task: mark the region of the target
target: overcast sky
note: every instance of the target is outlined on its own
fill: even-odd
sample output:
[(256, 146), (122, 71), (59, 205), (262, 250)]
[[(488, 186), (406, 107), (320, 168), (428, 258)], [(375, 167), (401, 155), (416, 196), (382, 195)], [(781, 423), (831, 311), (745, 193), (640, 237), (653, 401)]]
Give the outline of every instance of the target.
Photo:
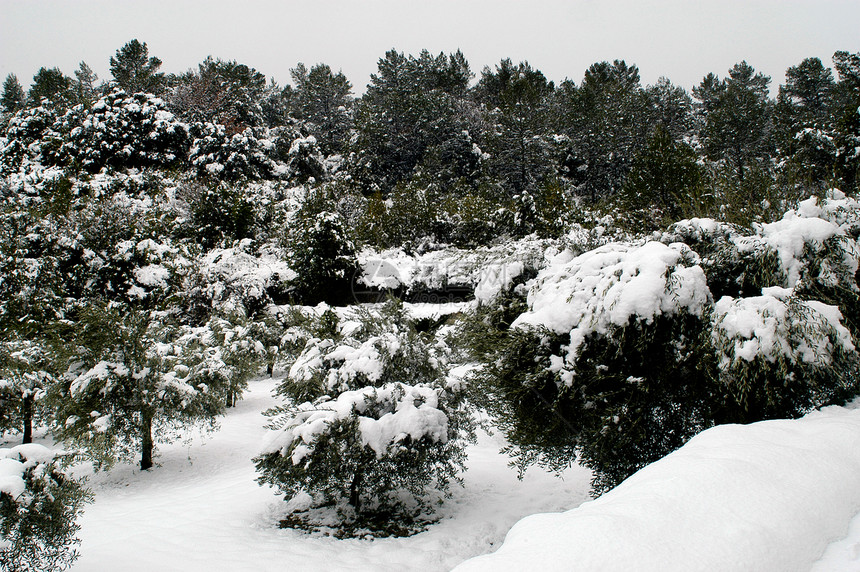
[(772, 93), (784, 80), (784, 70), (808, 57), (818, 57), (829, 67), (834, 50), (860, 52), (860, 0), (661, 0), (529, 0), (304, 0), (298, 1), (148, 0), (0, 0), (0, 77), (14, 72), (26, 87), (39, 67), (58, 67), (70, 77), (83, 59), (104, 79), (110, 79), (109, 58), (132, 37), (147, 43), (151, 54), (163, 60), (163, 72), (180, 72), (195, 67), (208, 55), (247, 64), (283, 85), (290, 82), (289, 69), (301, 61), (309, 66), (322, 62), (343, 71), (360, 95), (380, 57), (391, 48), (413, 55), (426, 48), (433, 53), (463, 51), (477, 77), (485, 65), (495, 66), (501, 59), (526, 60), (555, 82), (568, 78), (579, 84), (586, 68), (596, 61), (622, 59), (639, 67), (643, 84), (652, 84), (662, 75), (689, 90), (711, 71), (722, 77), (734, 63), (744, 60), (772, 78)]

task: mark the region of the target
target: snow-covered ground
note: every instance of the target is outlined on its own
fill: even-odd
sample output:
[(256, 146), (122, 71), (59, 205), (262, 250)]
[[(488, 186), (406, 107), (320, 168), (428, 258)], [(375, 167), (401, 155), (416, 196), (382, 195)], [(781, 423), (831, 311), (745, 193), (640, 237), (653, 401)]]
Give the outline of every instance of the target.
[(797, 420), (774, 420), (745, 425), (721, 425), (700, 433), (677, 451), (644, 468), (600, 498), (563, 513), (534, 515), (517, 523), (497, 552), (470, 560), (457, 568), (457, 572), (542, 570), (662, 571), (719, 571), (860, 570), (860, 485), (860, 409), (830, 407)]
[(454, 495), (440, 511), (441, 521), (414, 537), (367, 540), (341, 540), (277, 528), (286, 503), (275, 490), (257, 485), (251, 458), (259, 451), (265, 431), (263, 411), (276, 403), (272, 396), (273, 380), (252, 381), (244, 399), (222, 420), (220, 430), (210, 436), (161, 448), (160, 467), (142, 473), (131, 465), (118, 466), (108, 472), (91, 474), (88, 484), (96, 496), (80, 520), (81, 556), (71, 570), (78, 572), (180, 570), (185, 572), (222, 570), (241, 571), (308, 571), (449, 570), (466, 559), (495, 549), (515, 522), (528, 514), (565, 510), (588, 500), (590, 472), (577, 466), (568, 470), (562, 480), (533, 468), (520, 482), (500, 451), (500, 437), (481, 434), (478, 444), (469, 448), (469, 466), (463, 488), (454, 488)]

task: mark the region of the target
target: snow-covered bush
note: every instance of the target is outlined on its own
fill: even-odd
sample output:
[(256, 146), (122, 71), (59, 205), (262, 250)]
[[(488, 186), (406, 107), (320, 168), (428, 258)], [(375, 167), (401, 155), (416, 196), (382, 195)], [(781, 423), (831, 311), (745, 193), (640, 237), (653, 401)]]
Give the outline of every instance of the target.
[[(563, 251), (528, 284), (527, 308), (506, 332), (498, 326), (490, 337), (499, 345), (473, 383), (474, 398), (494, 413), (513, 445), (510, 449), (521, 469), (535, 462), (560, 470), (575, 458), (595, 470), (595, 491), (610, 488), (641, 467), (674, 450), (699, 431), (713, 424), (799, 416), (816, 407), (840, 402), (860, 391), (857, 351), (851, 329), (858, 296), (856, 278), (858, 255), (856, 240), (848, 230), (852, 208), (841, 193), (835, 192), (821, 205), (811, 198), (779, 221), (756, 227), (752, 232), (701, 218), (676, 225), (660, 242), (612, 243), (581, 254)], [(828, 220), (830, 211), (839, 212), (839, 223)], [(840, 201), (840, 208), (829, 208), (830, 201)]]
[(801, 300), (788, 289), (775, 287), (764, 289), (762, 296), (742, 298), (723, 297), (715, 303), (712, 342), (716, 350), (718, 382), (740, 407), (737, 411), (727, 413), (740, 422), (770, 418), (797, 417), (807, 412), (810, 406), (843, 401), (857, 391), (857, 354), (850, 331), (842, 324), (842, 315), (839, 308), (816, 301)]
[[(460, 416), (456, 397), (440, 387), (391, 383), (378, 387), (367, 387), (341, 393), (335, 398), (326, 397), (283, 409), (280, 416), (271, 426), (272, 430), (262, 453), (256, 460), (261, 482), (275, 485), (290, 498), (304, 492), (313, 495), (316, 506), (335, 503), (345, 523), (387, 533), (399, 531), (403, 523), (410, 524), (448, 489), (450, 483), (459, 481), (458, 474), (464, 469), (465, 453), (456, 416)], [(437, 495), (428, 494), (428, 489), (436, 490)]]
[(80, 527), (75, 521), (90, 495), (79, 483), (67, 475), (59, 466), (59, 455), (41, 445), (29, 444), (10, 448), (0, 448), (0, 563), (4, 572), (48, 572), (67, 569), (77, 557), (76, 545), (80, 542), (75, 536)]
[(204, 326), (195, 328), (185, 327), (176, 343), (182, 350), (179, 367), (186, 381), (218, 389), (226, 394), (225, 404), (229, 407), (234, 406), (246, 388), (250, 378), (259, 373), (263, 364), (270, 362), (273, 345), (266, 346), (261, 339), (266, 340), (265, 325), (257, 322), (250, 322), (238, 316), (228, 318), (214, 317)]
[[(11, 117), (4, 138), (0, 140), (0, 174), (7, 174), (13, 172), (23, 165), (25, 160), (34, 161), (39, 161), (43, 159), (43, 142), (57, 142), (61, 136), (53, 128), (54, 124), (57, 119), (57, 113), (55, 109), (49, 106), (39, 106), (21, 110)], [(59, 145), (55, 143), (46, 147), (44, 159), (50, 159), (50, 154), (48, 147), (55, 150)]]
[(121, 89), (117, 89), (102, 98), (89, 109), (79, 106), (63, 120), (63, 129), (68, 135), (64, 140), (58, 154), (67, 162), (76, 164), (93, 174), (106, 166), (116, 169), (150, 167), (168, 167), (183, 163), (186, 159), (190, 143), (187, 125), (175, 119), (163, 100), (147, 93), (128, 94)]
[[(419, 333), (409, 321), (401, 304), (393, 299), (377, 309), (355, 308), (348, 319), (340, 320), (332, 310), (324, 311), (318, 319), (306, 320), (286, 331), (282, 344), (289, 343), (301, 348), (289, 364), (288, 376), (276, 388), (279, 394), (297, 402), (313, 401), (325, 395), (336, 395), (344, 391), (405, 381), (437, 386), (443, 382), (446, 370), (446, 347), (437, 345), (429, 333)], [(285, 348), (285, 357), (289, 357), (290, 351)]]
[[(282, 346), (298, 348), (286, 379), (278, 386), (278, 393), (291, 399), (286, 405), (269, 412), (274, 418), (268, 443), (256, 461), (261, 482), (273, 484), (292, 498), (302, 491), (312, 496), (312, 509), (334, 503), (340, 515), (336, 526), (348, 531), (363, 527), (390, 534), (402, 523), (410, 524), (421, 517), (429, 518), (430, 503), (445, 492), (463, 468), (465, 442), (472, 438), (472, 421), (465, 410), (460, 389), (446, 385), (445, 347), (426, 334), (419, 334), (406, 319), (401, 305), (393, 301), (378, 310), (357, 310), (341, 322), (331, 310), (323, 311), (319, 325), (303, 318), (287, 329)], [(312, 514), (296, 516), (296, 523), (314, 527), (320, 519)]]

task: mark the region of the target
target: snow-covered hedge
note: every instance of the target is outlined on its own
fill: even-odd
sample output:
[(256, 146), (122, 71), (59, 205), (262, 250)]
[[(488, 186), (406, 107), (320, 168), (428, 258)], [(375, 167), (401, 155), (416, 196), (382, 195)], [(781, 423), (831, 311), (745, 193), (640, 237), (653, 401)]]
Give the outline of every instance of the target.
[(80, 527), (75, 521), (90, 496), (78, 482), (68, 476), (59, 466), (59, 455), (41, 445), (27, 444), (9, 448), (0, 448), (0, 562), (3, 570), (10, 572), (51, 571), (66, 569), (77, 557), (76, 545), (80, 542), (75, 536)]

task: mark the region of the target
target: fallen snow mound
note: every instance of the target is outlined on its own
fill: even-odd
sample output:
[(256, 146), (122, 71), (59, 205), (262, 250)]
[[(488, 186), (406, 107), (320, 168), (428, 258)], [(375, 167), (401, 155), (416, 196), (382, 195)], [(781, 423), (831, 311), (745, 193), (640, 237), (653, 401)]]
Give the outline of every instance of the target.
[(747, 570), (771, 571), (809, 570), (829, 544), (845, 536), (860, 504), (860, 410), (831, 407), (797, 420), (774, 420), (745, 425), (723, 425), (702, 432), (677, 451), (644, 468), (601, 497), (564, 513), (531, 515), (512, 527), (499, 551), (464, 562), (456, 571), (586, 570), (590, 571)]

